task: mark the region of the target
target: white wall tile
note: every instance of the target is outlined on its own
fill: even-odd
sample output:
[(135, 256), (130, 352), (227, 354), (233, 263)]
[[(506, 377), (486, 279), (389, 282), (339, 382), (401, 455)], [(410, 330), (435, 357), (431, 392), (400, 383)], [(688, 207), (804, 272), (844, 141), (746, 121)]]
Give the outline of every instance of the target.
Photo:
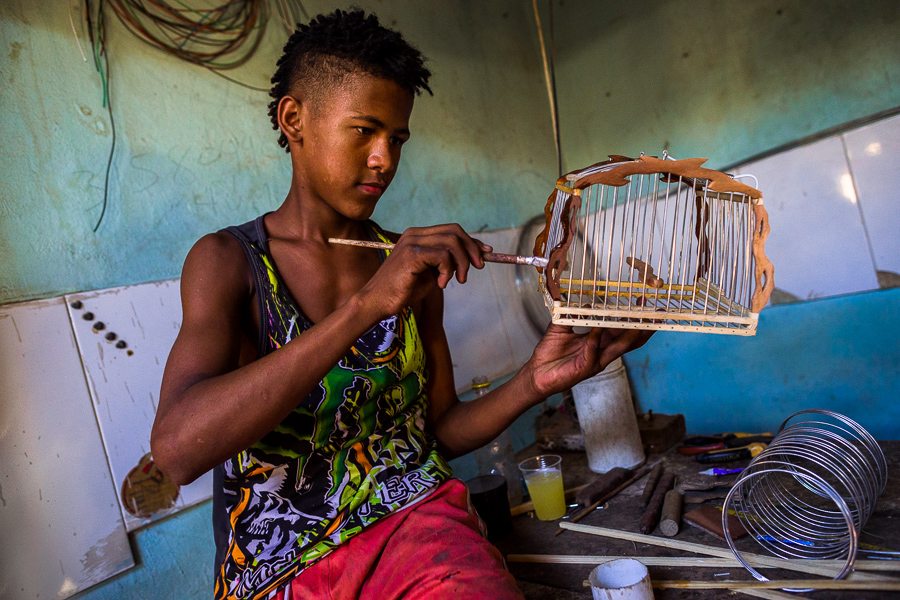
[(766, 245), (766, 253), (775, 266), (775, 287), (803, 300), (878, 289), (878, 285), (841, 141), (836, 136), (742, 166), (739, 171), (757, 176), (771, 224), (771, 232)]
[(0, 598), (65, 598), (132, 567), (134, 563), (78, 353), (63, 298), (0, 307), (0, 541)]
[[(73, 294), (66, 297), (97, 417), (102, 433), (121, 506), (121, 487), (127, 475), (150, 450), (149, 442), (163, 373), (168, 354), (180, 328), (182, 316), (178, 279), (104, 290)], [(189, 485), (182, 487), (174, 507), (145, 519), (136, 517), (123, 508), (122, 513), (129, 531), (211, 497), (212, 491), (212, 476), (211, 471)], [(103, 322), (103, 329), (96, 331), (96, 322)], [(73, 302), (82, 302), (79, 310), (72, 307)], [(116, 335), (114, 340), (105, 339), (110, 332)], [(125, 342), (126, 348), (116, 348), (118, 342)], [(85, 313), (91, 313), (93, 318), (84, 320)]]
[[(541, 337), (529, 320), (523, 304), (525, 300), (523, 294), (531, 294), (540, 298), (540, 293), (537, 287), (530, 289), (520, 289), (516, 282), (518, 271), (536, 272), (535, 267), (498, 264), (488, 264), (485, 269), (490, 275), (499, 299), (502, 321), (511, 349), (512, 365), (510, 371), (519, 369), (531, 356), (535, 346)], [(522, 231), (520, 227), (493, 231), (490, 241), (484, 240), (492, 245), (495, 252), (509, 254), (517, 254), (517, 248)], [(547, 310), (547, 320), (549, 323), (549, 310)]]
[(878, 270), (900, 274), (900, 204), (900, 115), (868, 125), (843, 135), (866, 227)]
[[(445, 290), (444, 326), (453, 361), (456, 390), (466, 389), (471, 383), (472, 377), (484, 375), (492, 379), (508, 373), (514, 368), (513, 355), (503, 318), (500, 299), (493, 283), (490, 270), (499, 265), (487, 265), (484, 270), (470, 269), (466, 283), (462, 286), (454, 279)], [(497, 236), (492, 232), (483, 232), (473, 236), (493, 246)]]

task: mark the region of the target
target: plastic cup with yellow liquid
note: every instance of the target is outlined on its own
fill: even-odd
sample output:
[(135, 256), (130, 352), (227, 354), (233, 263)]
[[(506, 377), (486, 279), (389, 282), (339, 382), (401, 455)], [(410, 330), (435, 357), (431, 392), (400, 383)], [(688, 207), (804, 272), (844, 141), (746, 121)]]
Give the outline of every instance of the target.
[(565, 516), (566, 508), (561, 468), (561, 457), (557, 455), (542, 455), (525, 460), (518, 465), (522, 473), (537, 516), (540, 520), (549, 521), (555, 520)]

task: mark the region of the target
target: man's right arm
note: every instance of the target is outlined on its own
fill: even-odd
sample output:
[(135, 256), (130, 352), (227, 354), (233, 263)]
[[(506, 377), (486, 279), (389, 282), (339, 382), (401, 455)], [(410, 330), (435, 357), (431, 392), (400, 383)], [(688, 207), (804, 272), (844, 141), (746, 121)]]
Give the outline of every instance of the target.
[(164, 473), (179, 484), (189, 483), (210, 469), (247, 448), (273, 429), (303, 400), (363, 332), (380, 317), (354, 299), (274, 353), (240, 367), (241, 326), (252, 291), (248, 262), (238, 242), (224, 232), (203, 237), (191, 250), (185, 262), (181, 282), (183, 321), (165, 368), (157, 413), (151, 436), (151, 446), (155, 462)]

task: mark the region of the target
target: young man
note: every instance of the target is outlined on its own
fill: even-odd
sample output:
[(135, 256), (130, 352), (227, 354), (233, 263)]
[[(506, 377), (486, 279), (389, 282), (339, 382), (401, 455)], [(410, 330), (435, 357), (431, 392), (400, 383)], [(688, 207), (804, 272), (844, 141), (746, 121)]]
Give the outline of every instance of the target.
[[(415, 597), (521, 598), (497, 551), (484, 540), (463, 484), (453, 479), (446, 461), (488, 443), (529, 407), (599, 371), (621, 354), (644, 343), (649, 334), (598, 329), (580, 336), (565, 327), (550, 326), (528, 363), (510, 381), (476, 401), (460, 403), (455, 393), (451, 360), (442, 323), (442, 290), (454, 276), (464, 284), (469, 267), (483, 268), (482, 253), (492, 250), (453, 224), (409, 229), (400, 236), (384, 232), (369, 219), (397, 169), (415, 95), (425, 89), (430, 75), (419, 52), (363, 12), (336, 12), (299, 27), (288, 42), (275, 74), (270, 113), (290, 156), (293, 172), (289, 195), (278, 209), (242, 226), (204, 236), (189, 252), (182, 275), (183, 324), (167, 363), (151, 444), (157, 466), (178, 483), (186, 484), (210, 469), (215, 469), (216, 598)], [(397, 242), (390, 253), (328, 243), (330, 237)]]

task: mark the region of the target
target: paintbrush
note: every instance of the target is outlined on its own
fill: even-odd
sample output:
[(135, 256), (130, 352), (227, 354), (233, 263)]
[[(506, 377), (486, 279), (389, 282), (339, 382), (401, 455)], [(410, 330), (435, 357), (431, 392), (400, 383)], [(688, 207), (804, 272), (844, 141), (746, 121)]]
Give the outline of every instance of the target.
[[(497, 253), (483, 253), (482, 258), (485, 262), (528, 265), (539, 267), (547, 267), (548, 261), (546, 258), (534, 256), (525, 256)], [(336, 238), (328, 238), (329, 243), (357, 246), (378, 249), (392, 249), (394, 244), (381, 242), (352, 240)]]

